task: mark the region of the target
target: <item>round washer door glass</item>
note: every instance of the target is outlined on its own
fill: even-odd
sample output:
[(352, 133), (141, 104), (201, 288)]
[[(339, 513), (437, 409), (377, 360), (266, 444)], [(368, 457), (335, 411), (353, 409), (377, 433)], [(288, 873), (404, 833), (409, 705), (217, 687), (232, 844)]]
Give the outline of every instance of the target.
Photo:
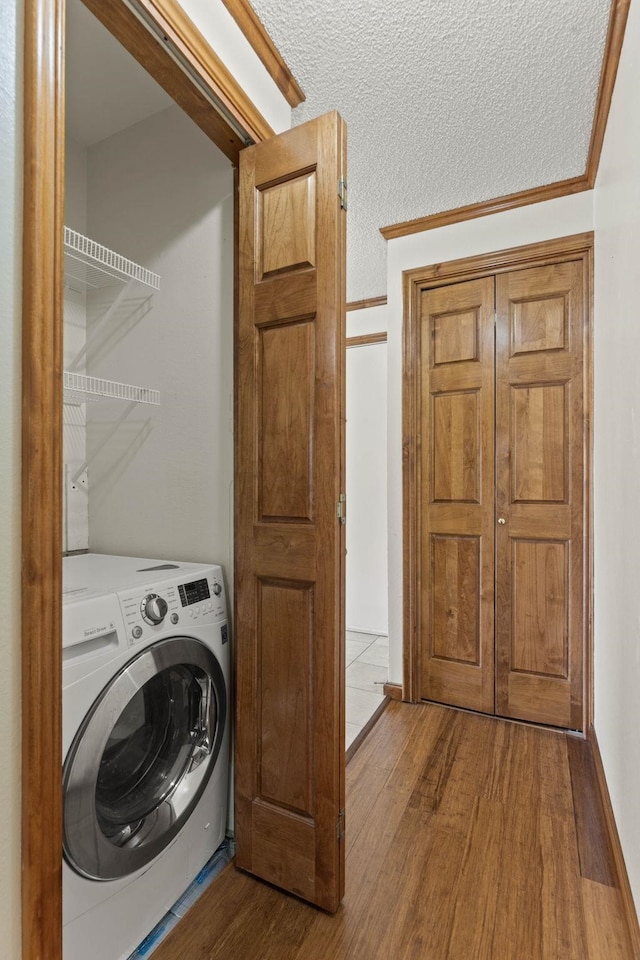
[(134, 872), (154, 859), (176, 836), (200, 798), (214, 767), (224, 736), (226, 713), (226, 691), (222, 670), (212, 651), (197, 640), (181, 637), (161, 641), (136, 656), (116, 675), (91, 708), (73, 741), (64, 766), (64, 850), (67, 861), (78, 873), (96, 880), (116, 879)]

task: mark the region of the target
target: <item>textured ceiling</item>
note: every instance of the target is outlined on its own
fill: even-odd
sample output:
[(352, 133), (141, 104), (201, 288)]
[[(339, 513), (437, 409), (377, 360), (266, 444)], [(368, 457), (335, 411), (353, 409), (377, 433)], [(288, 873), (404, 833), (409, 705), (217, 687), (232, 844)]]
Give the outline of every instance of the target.
[(306, 95), (306, 101), (293, 111), (294, 125), (336, 108), (348, 124), (348, 195), (347, 299), (360, 300), (386, 293), (386, 253), (380, 227), (584, 174), (611, 0), (385, 0), (252, 0), (253, 6)]

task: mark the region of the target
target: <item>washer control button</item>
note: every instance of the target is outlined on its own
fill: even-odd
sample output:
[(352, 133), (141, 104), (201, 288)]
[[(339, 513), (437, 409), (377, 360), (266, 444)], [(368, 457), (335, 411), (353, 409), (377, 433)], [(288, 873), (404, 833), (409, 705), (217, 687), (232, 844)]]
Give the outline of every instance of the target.
[(222, 587), (220, 583), (216, 581), (213, 586), (213, 592), (216, 597), (220, 596), (222, 592)]
[(143, 631), (141, 626), (137, 625), (133, 627), (132, 631), (132, 635), (134, 639), (139, 639), (142, 635)]
[(179, 614), (175, 612), (171, 614), (170, 619), (173, 625), (177, 624), (179, 620)]
[(148, 623), (156, 625), (161, 623), (164, 619), (168, 610), (167, 602), (160, 596), (156, 594), (149, 594), (142, 600), (141, 609), (142, 616)]

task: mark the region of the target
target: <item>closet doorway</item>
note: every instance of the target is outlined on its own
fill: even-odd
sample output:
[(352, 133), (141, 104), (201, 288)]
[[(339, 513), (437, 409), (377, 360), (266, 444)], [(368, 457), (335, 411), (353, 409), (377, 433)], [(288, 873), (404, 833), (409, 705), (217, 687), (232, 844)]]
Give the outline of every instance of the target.
[(366, 301), (347, 306), (346, 403), (346, 485), (348, 521), (346, 525), (346, 748), (360, 743), (386, 702), (389, 663), (387, 525), (387, 323), (386, 299), (382, 304), (370, 307)]
[(411, 571), (406, 599), (410, 699), (431, 700), (490, 714), (583, 731), (588, 709), (589, 538), (590, 289), (592, 238), (586, 235), (416, 271), (407, 276), (411, 307), (406, 329), (404, 435), (411, 438), (405, 473), (405, 570)]

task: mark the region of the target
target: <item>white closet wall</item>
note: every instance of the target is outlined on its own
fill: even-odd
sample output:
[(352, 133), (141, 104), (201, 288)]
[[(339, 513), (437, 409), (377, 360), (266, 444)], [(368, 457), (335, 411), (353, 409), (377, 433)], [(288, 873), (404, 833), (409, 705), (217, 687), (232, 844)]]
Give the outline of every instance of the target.
[[(63, 408), (63, 549), (67, 552), (88, 548), (88, 491), (85, 476), (80, 477), (74, 484), (71, 479), (86, 459), (86, 412), (84, 406), (73, 406), (65, 404)], [(87, 149), (67, 136), (65, 147), (65, 224), (83, 235), (87, 233)], [(86, 337), (86, 293), (71, 289), (65, 282), (64, 295), (64, 368), (66, 369), (83, 345)], [(83, 364), (77, 372), (84, 372)]]
[(137, 406), (111, 437), (107, 437), (122, 409), (119, 403), (92, 404), (88, 409), (87, 452), (89, 459), (89, 547), (99, 552), (223, 563), (230, 578), (232, 517), (231, 508), (233, 465), (232, 426), (233, 289), (233, 175), (230, 163), (178, 107), (172, 107), (88, 148), (87, 235), (161, 275), (160, 290), (130, 318), (114, 324), (106, 338), (101, 336), (87, 354), (87, 374), (161, 390), (160, 407)]

